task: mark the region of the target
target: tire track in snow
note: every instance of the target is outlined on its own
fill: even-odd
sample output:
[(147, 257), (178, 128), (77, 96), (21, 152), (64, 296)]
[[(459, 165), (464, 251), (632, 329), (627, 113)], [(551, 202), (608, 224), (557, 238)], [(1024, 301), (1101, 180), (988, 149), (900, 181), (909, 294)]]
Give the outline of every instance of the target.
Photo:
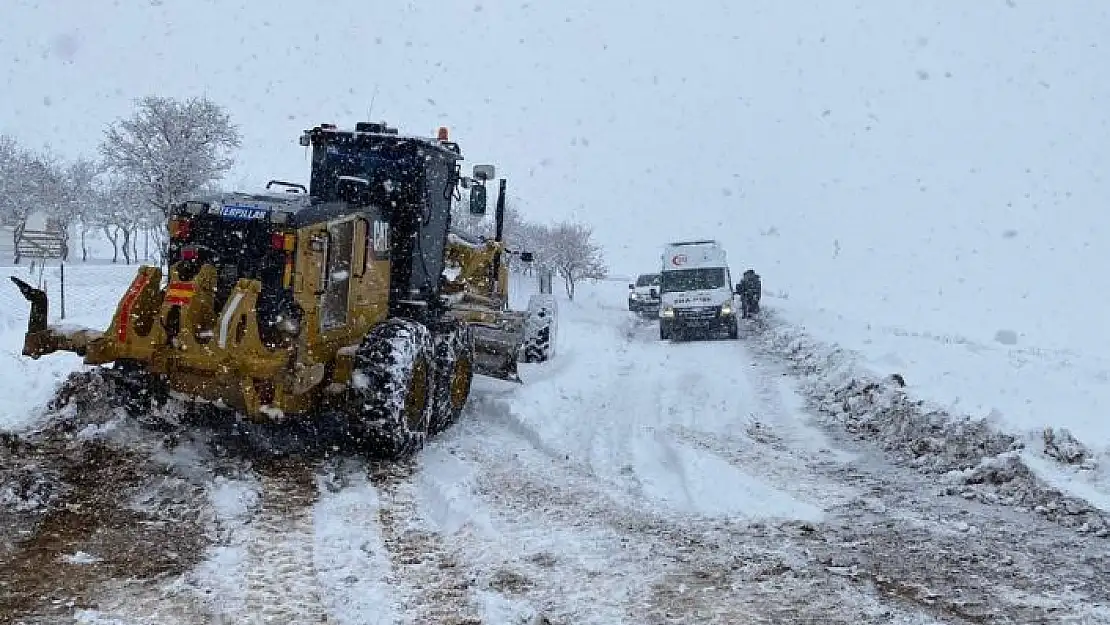
[(748, 371), (757, 402), (756, 410), (751, 413), (742, 435), (716, 432), (710, 433), (679, 425), (668, 427), (668, 434), (681, 441), (721, 458), (745, 472), (758, 475), (781, 490), (798, 496), (804, 501), (818, 502), (825, 508), (845, 503), (855, 496), (859, 490), (842, 482), (839, 472), (855, 455), (839, 449), (817, 427), (810, 424), (801, 406), (793, 410), (785, 404), (784, 393), (790, 392), (784, 381), (785, 373), (772, 365), (750, 359), (745, 351), (738, 360), (738, 366)]
[(294, 461), (258, 471), (248, 471), (246, 481), (232, 483), (227, 493), (213, 495), (217, 498), (229, 496), (240, 500), (233, 503), (223, 502), (224, 510), (218, 510), (216, 533), (219, 539), (208, 560), (190, 575), (190, 584), (203, 599), (215, 623), (317, 623), (326, 621), (329, 613), (321, 600), (326, 591), (318, 587), (314, 562), (314, 532), (313, 504), (318, 500), (311, 466)]
[[(870, 597), (874, 592), (812, 565), (804, 544), (796, 544), (804, 526), (796, 522), (765, 523), (731, 515), (698, 515), (669, 510), (597, 477), (589, 467), (533, 443), (538, 434), (512, 416), (510, 407), (500, 402), (485, 401), (481, 422), (464, 421), (450, 453), (472, 467), (474, 493), (491, 513), (497, 539), (472, 535), (466, 552), (490, 561), (482, 569), (507, 568), (533, 581), (522, 597), (558, 622), (593, 623), (665, 623), (704, 622), (708, 623), (767, 622), (767, 614), (803, 619), (799, 622), (888, 623), (881, 615), (901, 617), (905, 623), (936, 623), (915, 606), (893, 606)], [(513, 554), (499, 558), (480, 555), (507, 545), (519, 546)], [(846, 616), (844, 621), (825, 618), (835, 609)]]
[(73, 617), (83, 625), (152, 625), (156, 624), (191, 625), (207, 625), (214, 622), (212, 613), (193, 595), (172, 579), (160, 578), (146, 581), (115, 579), (103, 584), (99, 590), (95, 610), (77, 610)]
[[(524, 597), (556, 622), (593, 623), (625, 622), (653, 624), (698, 622), (702, 623), (777, 622), (766, 615), (803, 619), (794, 622), (889, 623), (894, 616), (906, 623), (937, 623), (914, 606), (899, 606), (875, 599), (870, 589), (857, 586), (848, 579), (814, 566), (799, 538), (813, 530), (795, 522), (765, 523), (745, 519), (666, 514), (656, 509), (613, 499), (611, 490), (571, 466), (534, 452), (530, 456), (497, 446), (460, 451), (460, 457), (479, 466), (475, 493), (500, 520), (495, 526), (502, 542), (525, 545), (517, 558), (506, 558), (501, 566), (518, 571), (534, 582)], [(542, 568), (530, 564), (546, 551), (553, 553)], [(481, 541), (469, 547), (475, 553), (497, 548)], [(829, 617), (834, 609), (845, 616), (843, 620)], [(484, 440), (493, 441), (492, 432)]]
[(329, 613), (321, 601), (322, 590), (317, 585), (314, 561), (314, 523), (312, 507), (318, 497), (308, 467), (280, 470), (276, 475), (262, 476), (261, 497), (256, 514), (249, 526), (250, 542), (246, 544), (245, 581), (245, 613), (260, 622), (325, 623)]
[[(578, 482), (590, 483), (588, 476), (568, 475), (557, 469), (543, 475), (534, 475), (535, 463), (548, 464), (546, 456), (537, 450), (528, 458), (493, 441), (496, 432), (484, 432), (481, 437), (491, 444), (452, 450), (462, 463), (470, 467), (473, 477), (472, 495), (490, 518), (488, 531), (462, 531), (463, 553), (472, 566), (474, 576), (505, 595), (544, 614), (556, 623), (604, 624), (626, 622), (631, 605), (641, 601), (637, 583), (654, 575), (652, 568), (644, 565), (654, 547), (650, 540), (633, 540), (626, 536), (621, 525), (647, 525), (648, 520), (623, 521), (611, 510), (606, 491), (582, 492)], [(500, 577), (520, 580), (510, 587), (496, 582)], [(554, 460), (547, 466), (556, 469)]]
[(392, 466), (382, 465), (372, 470), (372, 482), (378, 487), (382, 499), (379, 517), (383, 541), (394, 566), (390, 580), (401, 592), (402, 613), (407, 624), (440, 623), (447, 625), (482, 625), (482, 620), (471, 596), (471, 583), (457, 557), (448, 546), (441, 535), (418, 526), (417, 522), (420, 516), (412, 486), (414, 467), (410, 461)]
[[(822, 425), (814, 428), (795, 418), (771, 426), (778, 432), (777, 441), (795, 442), (806, 430), (822, 433), (821, 438), (842, 453), (808, 461), (807, 472), (848, 486), (859, 495), (829, 507), (830, 519), (815, 528), (821, 542), (812, 549), (820, 564), (839, 571), (858, 584), (870, 586), (885, 599), (916, 607), (946, 622), (987, 623), (1110, 622), (1104, 585), (1092, 583), (1107, 571), (1105, 557), (1091, 558), (1098, 548), (1041, 521), (958, 498), (938, 497), (939, 492), (912, 469), (897, 465), (884, 451), (847, 437), (838, 428)], [(767, 372), (782, 372), (782, 363), (761, 353), (753, 361), (757, 369)], [(811, 414), (812, 406), (802, 399), (798, 411)], [(773, 389), (775, 379), (765, 376), (761, 388)], [(781, 392), (767, 397), (782, 399)]]

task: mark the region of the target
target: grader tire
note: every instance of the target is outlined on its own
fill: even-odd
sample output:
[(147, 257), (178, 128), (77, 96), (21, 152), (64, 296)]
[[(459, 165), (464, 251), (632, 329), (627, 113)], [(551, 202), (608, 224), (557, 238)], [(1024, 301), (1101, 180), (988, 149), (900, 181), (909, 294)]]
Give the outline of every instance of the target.
[(421, 449), (427, 436), (434, 407), (433, 392), (433, 345), (430, 331), (420, 323), (401, 319), (391, 319), (372, 328), (361, 344), (355, 356), (349, 403), (349, 436), (355, 439), (354, 443), (368, 455), (378, 458), (398, 460), (412, 455)]
[(437, 434), (445, 430), (457, 421), (469, 397), (474, 373), (474, 353), (473, 340), (469, 326), (461, 322), (453, 321), (445, 324), (435, 337), (435, 407), (430, 428), (428, 434)]

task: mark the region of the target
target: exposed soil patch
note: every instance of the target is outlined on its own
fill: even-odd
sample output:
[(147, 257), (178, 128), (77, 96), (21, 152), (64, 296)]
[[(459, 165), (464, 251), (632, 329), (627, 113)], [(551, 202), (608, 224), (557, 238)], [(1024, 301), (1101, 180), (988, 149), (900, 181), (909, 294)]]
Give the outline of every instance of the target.
[[(92, 592), (100, 582), (115, 578), (149, 578), (186, 571), (202, 556), (205, 540), (195, 507), (187, 499), (204, 497), (201, 492), (189, 488), (162, 492), (167, 471), (141, 454), (118, 449), (100, 441), (80, 440), (56, 431), (0, 449), (0, 481), (8, 491), (22, 495), (0, 503), (5, 548), (0, 553), (0, 622), (9, 622), (27, 615), (69, 617), (77, 607), (95, 607)], [(135, 499), (144, 490), (151, 510), (136, 505)]]

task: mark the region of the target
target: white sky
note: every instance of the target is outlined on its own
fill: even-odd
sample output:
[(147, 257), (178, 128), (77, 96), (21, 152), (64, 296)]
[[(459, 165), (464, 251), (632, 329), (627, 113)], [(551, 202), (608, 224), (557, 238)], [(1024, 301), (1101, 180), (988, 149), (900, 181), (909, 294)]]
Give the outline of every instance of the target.
[[(760, 267), (767, 283), (817, 295), (837, 276), (865, 274), (845, 282), (845, 297), (881, 298), (896, 275), (933, 294), (955, 279), (1007, 282), (1006, 293), (1019, 298), (1024, 271), (1052, 263), (1054, 277), (1105, 262), (1110, 138), (1110, 5), (1103, 0), (1033, 1), (789, 0), (592, 1), (432, 2), (169, 0), (136, 1), (6, 0), (0, 27), (0, 132), (71, 155), (94, 150), (106, 123), (130, 112), (132, 99), (150, 93), (180, 96), (205, 94), (229, 108), (246, 139), (230, 185), (251, 189), (271, 178), (306, 179), (307, 166), (298, 131), (327, 120), (349, 125), (370, 115), (412, 132), (429, 134), (447, 124), (470, 162), (493, 161), (528, 215), (540, 222), (572, 215), (593, 224), (618, 274), (652, 269), (664, 240), (716, 236), (728, 245), (736, 274), (746, 266)], [(865, 275), (879, 265), (893, 269), (870, 281)], [(1092, 276), (1081, 274), (1066, 286), (1082, 287)], [(1021, 232), (1015, 239), (1000, 238), (1011, 227)]]

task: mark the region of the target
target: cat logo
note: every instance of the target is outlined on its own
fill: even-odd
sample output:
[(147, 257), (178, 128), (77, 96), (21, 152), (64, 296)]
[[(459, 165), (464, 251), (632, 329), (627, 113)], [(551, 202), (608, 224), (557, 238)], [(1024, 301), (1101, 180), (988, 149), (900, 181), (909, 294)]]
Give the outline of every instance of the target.
[(384, 257), (388, 255), (389, 249), (389, 223), (378, 220), (373, 222), (373, 250), (377, 256)]

